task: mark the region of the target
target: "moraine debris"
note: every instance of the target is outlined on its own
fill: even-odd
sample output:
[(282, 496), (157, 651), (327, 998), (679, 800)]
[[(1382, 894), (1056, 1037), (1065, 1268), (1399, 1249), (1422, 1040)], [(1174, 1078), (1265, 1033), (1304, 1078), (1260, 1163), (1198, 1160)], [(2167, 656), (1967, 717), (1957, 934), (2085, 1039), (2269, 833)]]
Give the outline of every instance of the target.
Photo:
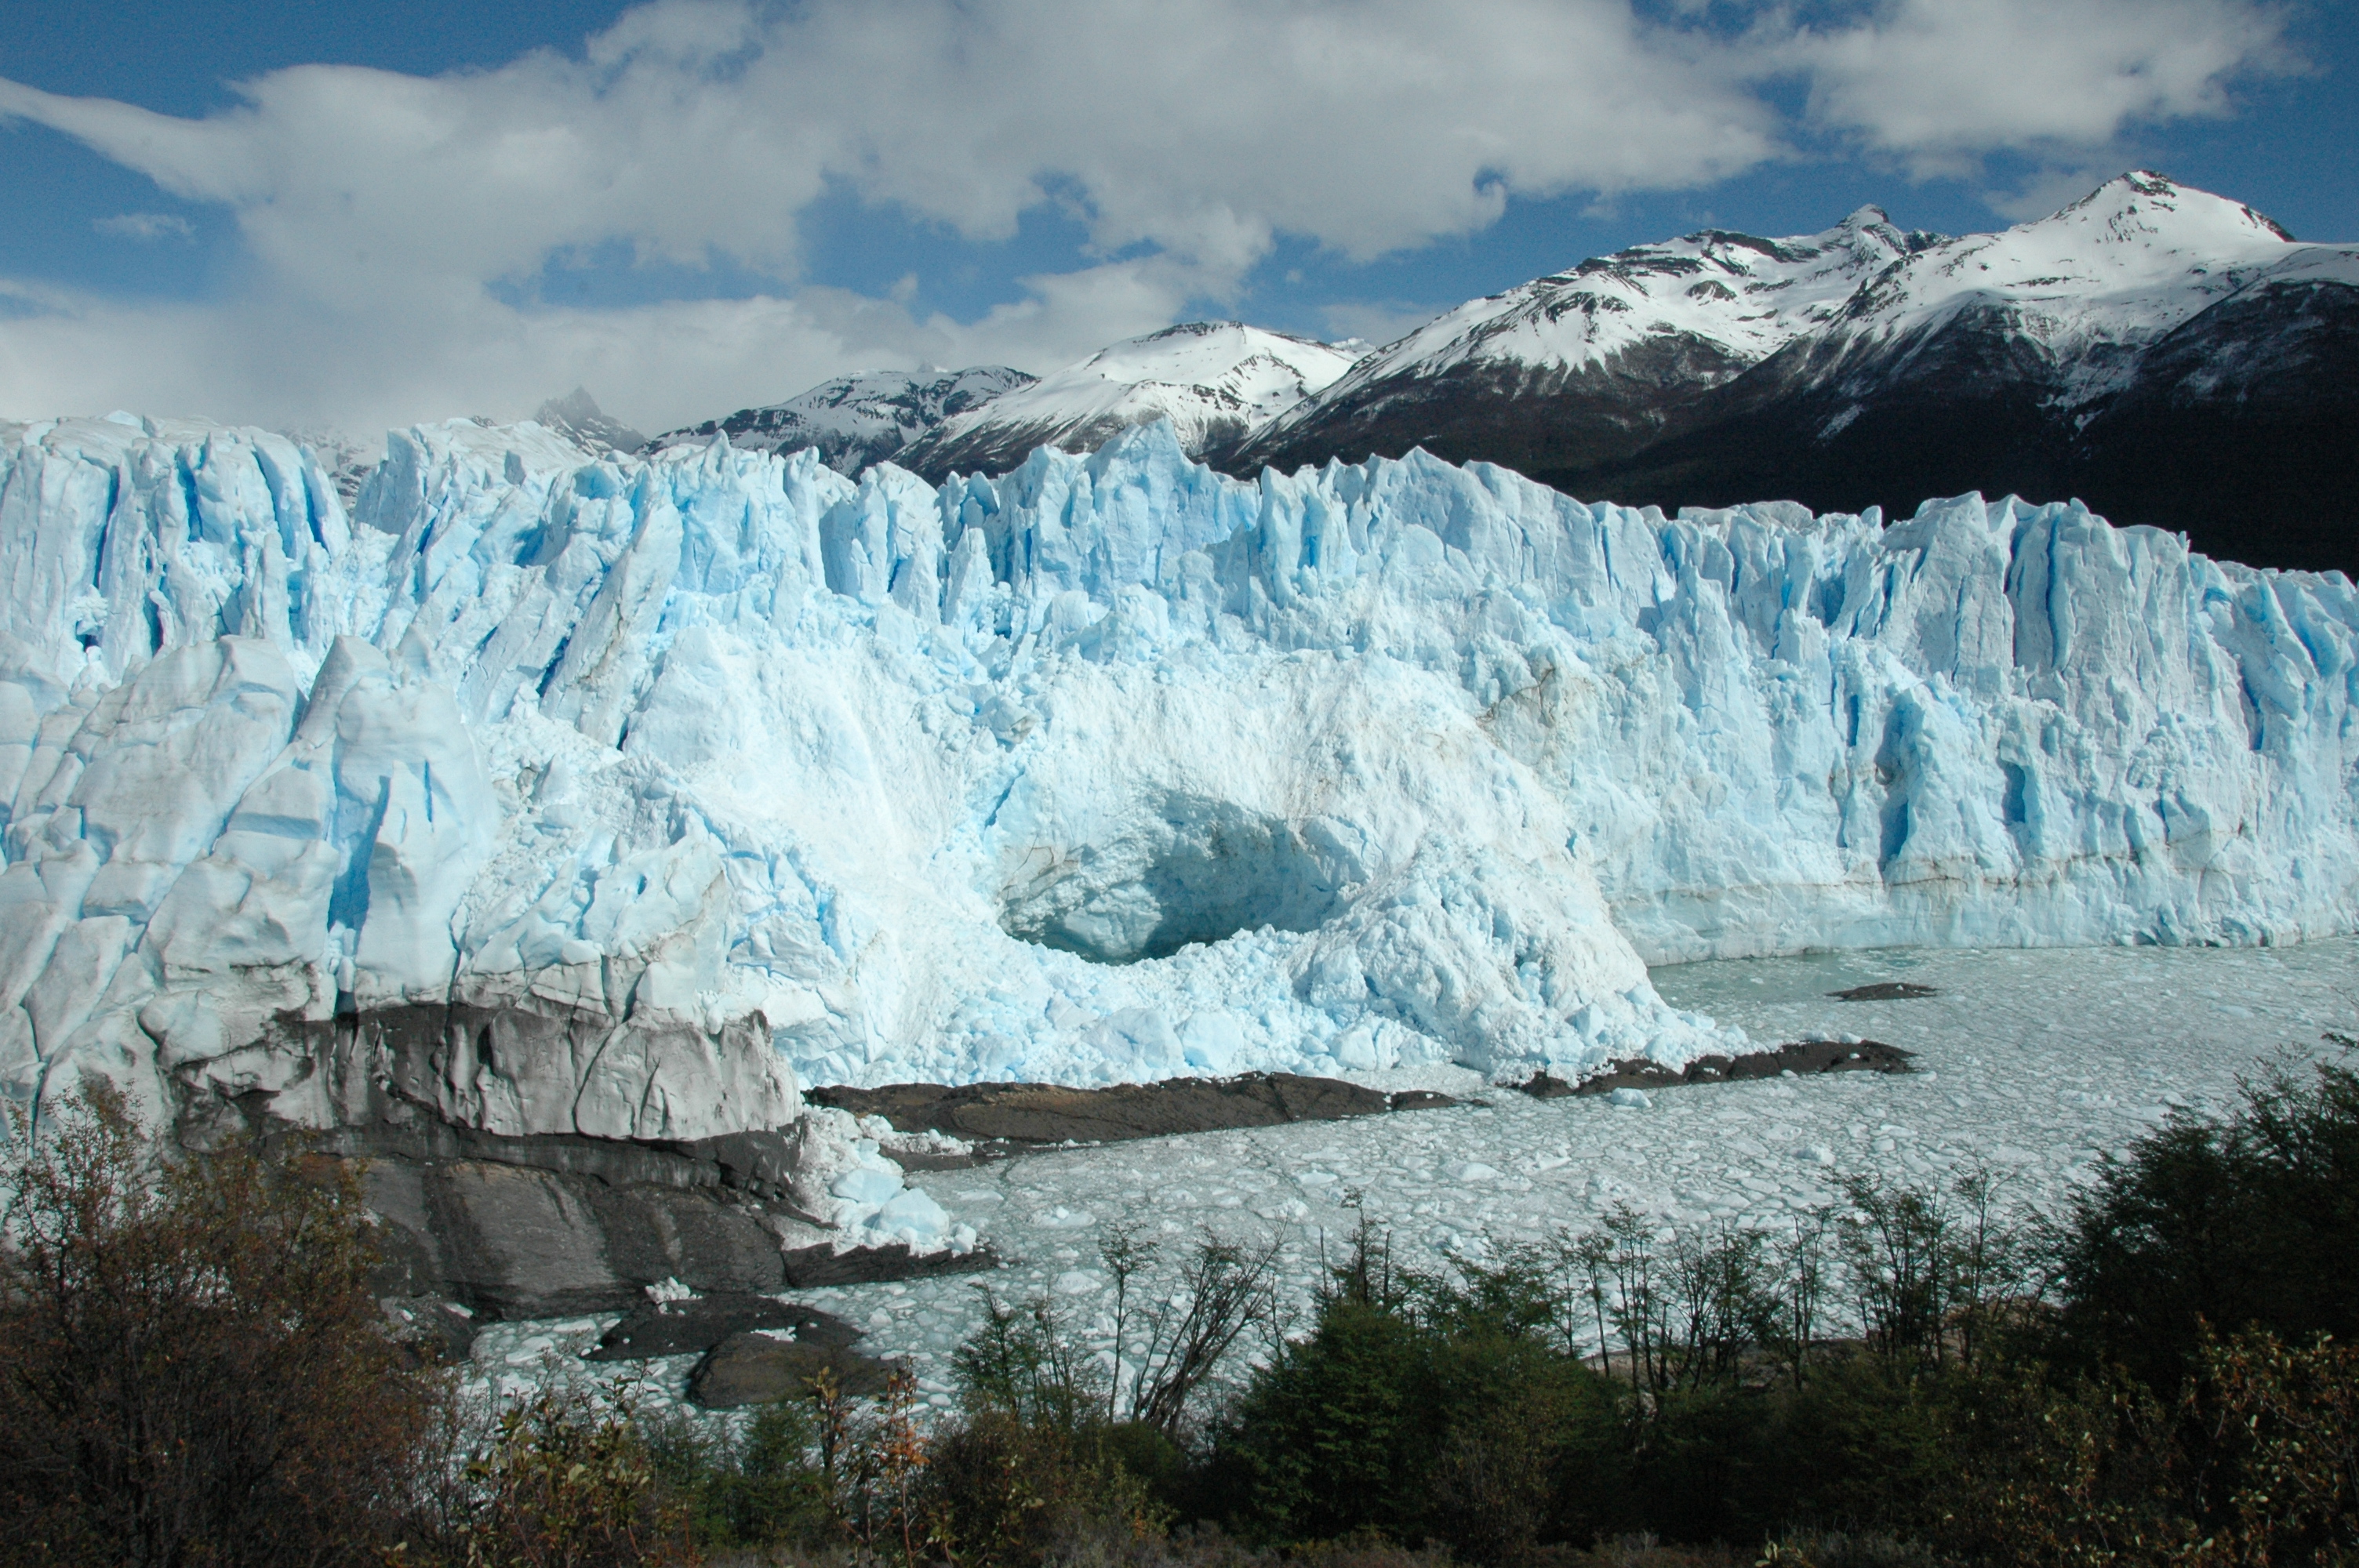
[(1698, 1084), (1734, 1082), (1856, 1071), (1895, 1074), (1910, 1072), (1914, 1054), (1875, 1040), (1793, 1042), (1774, 1050), (1734, 1056), (1714, 1054), (1699, 1057), (1680, 1070), (1644, 1059), (1619, 1060), (1575, 1084), (1540, 1071), (1519, 1087), (1527, 1094), (1539, 1099), (1604, 1095), (1625, 1089), (1641, 1091)]
[(821, 1087), (807, 1092), (811, 1103), (883, 1118), (901, 1133), (939, 1132), (973, 1142), (978, 1158), (1004, 1157), (1028, 1149), (1069, 1143), (1093, 1143), (1350, 1118), (1459, 1104), (1449, 1096), (1418, 1090), (1389, 1093), (1341, 1080), (1282, 1073), (1254, 1073), (1229, 1078), (1185, 1078), (1084, 1089), (1048, 1084), (894, 1085), (875, 1088)]
[(1826, 993), (1834, 998), (1849, 1001), (1868, 1001), (1910, 1000), (1931, 997), (1940, 994), (1938, 988), (1915, 982), (1904, 981), (1882, 981)]

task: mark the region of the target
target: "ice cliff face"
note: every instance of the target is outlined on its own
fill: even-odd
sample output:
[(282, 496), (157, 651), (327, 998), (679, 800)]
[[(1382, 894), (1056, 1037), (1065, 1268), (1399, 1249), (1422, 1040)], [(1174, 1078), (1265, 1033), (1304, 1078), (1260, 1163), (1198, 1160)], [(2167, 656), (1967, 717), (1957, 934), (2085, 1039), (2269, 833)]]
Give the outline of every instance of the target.
[(1496, 469), (1413, 458), (1233, 482), (1185, 460), (1169, 426), (1136, 427), (1087, 459), (1043, 449), (1008, 476), (929, 486), (888, 466), (850, 481), (816, 460), (710, 445), (597, 463), (536, 427), (397, 431), (349, 519), (316, 460), (277, 437), (118, 418), (0, 429), (0, 1074), (19, 1098), (100, 1071), (167, 1105), (237, 1102), (315, 1124), (379, 1113), (389, 1098), (484, 1130), (692, 1140), (790, 1119), (803, 1082), (1022, 1077), (1087, 1083), (1264, 1066), (1334, 1071), (1455, 1059), (1505, 1078), (1647, 1051), (1669, 1061), (1736, 1041), (1655, 997), (1646, 961), (1825, 946), (2280, 940), (2352, 928), (2359, 903), (2359, 611), (2348, 580), (2213, 564), (2153, 530), (2116, 531), (2077, 507), (1941, 501), (1898, 525), (1771, 504), (1680, 517), (1578, 503)]

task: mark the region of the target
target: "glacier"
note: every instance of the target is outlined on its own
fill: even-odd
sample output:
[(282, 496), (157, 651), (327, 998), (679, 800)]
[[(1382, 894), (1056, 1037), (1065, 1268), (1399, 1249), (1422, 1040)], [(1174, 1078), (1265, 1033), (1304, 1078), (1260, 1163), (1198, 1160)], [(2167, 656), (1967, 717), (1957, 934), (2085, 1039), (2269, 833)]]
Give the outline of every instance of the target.
[[(1747, 1047), (1743, 1034), (1657, 996), (1648, 964), (1834, 947), (2295, 942), (2359, 925), (2359, 600), (2344, 577), (2246, 569), (2065, 504), (1957, 496), (1891, 523), (1772, 503), (1680, 515), (1580, 503), (1498, 468), (1412, 456), (1232, 481), (1188, 460), (1168, 422), (1131, 427), (1086, 458), (1043, 448), (1012, 473), (929, 484), (886, 464), (848, 479), (818, 460), (704, 443), (598, 461), (542, 427), (457, 421), (397, 431), (349, 511), (314, 452), (267, 432), (119, 416), (0, 427), (0, 1088), (21, 1103), (102, 1074), (184, 1125), (254, 1111), (318, 1128), (412, 1109), (491, 1134), (690, 1141), (794, 1123), (803, 1085), (1025, 1078), (1080, 1085), (1264, 1069), (1371, 1075), (1455, 1063), (1496, 1081)], [(923, 1238), (941, 1218), (849, 1124), (816, 1156), (846, 1219)]]

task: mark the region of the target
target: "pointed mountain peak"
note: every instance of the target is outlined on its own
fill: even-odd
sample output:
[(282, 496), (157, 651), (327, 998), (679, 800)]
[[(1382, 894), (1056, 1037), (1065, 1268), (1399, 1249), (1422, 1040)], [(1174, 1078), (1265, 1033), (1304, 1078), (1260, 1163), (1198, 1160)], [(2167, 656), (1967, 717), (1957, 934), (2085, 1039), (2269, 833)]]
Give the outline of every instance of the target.
[(537, 423), (566, 438), (591, 453), (601, 457), (608, 449), (635, 453), (647, 443), (645, 436), (604, 413), (585, 387), (578, 385), (568, 395), (545, 401), (532, 416)]

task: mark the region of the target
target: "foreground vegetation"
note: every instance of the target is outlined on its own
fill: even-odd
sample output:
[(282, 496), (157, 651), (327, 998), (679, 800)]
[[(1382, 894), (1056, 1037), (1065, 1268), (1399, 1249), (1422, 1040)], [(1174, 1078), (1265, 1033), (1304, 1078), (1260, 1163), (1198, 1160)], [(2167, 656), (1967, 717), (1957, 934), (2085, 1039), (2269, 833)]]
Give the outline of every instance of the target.
[(1332, 1568), (1439, 1568), (1446, 1563), (1586, 1565), (2282, 1564), (2359, 1563), (2359, 1075), (2333, 1063), (2260, 1076), (2224, 1119), (2180, 1117), (2143, 1140), (2052, 1220), (2010, 1222), (1986, 1173), (1934, 1185), (1854, 1179), (1839, 1206), (1788, 1231), (1671, 1232), (1625, 1208), (1592, 1231), (1422, 1272), (1397, 1265), (1381, 1227), (1361, 1223), (1300, 1321), (1279, 1310), (1271, 1253), (1209, 1237), (1168, 1256), (1135, 1232), (1105, 1241), (1111, 1313), (1082, 1326), (1043, 1301), (1000, 1303), (959, 1355), (960, 1410), (923, 1422), (906, 1375), (874, 1400), (827, 1385), (730, 1424), (560, 1390), (494, 1412), (472, 1409), (448, 1375), (389, 1335), (368, 1289), (372, 1229), (347, 1168), (250, 1145), (199, 1162), (168, 1160), (103, 1087), (17, 1158), (0, 1268), (0, 1559), (10, 1563), (578, 1564), (834, 1559), (992, 1564), (1319, 1561)]

